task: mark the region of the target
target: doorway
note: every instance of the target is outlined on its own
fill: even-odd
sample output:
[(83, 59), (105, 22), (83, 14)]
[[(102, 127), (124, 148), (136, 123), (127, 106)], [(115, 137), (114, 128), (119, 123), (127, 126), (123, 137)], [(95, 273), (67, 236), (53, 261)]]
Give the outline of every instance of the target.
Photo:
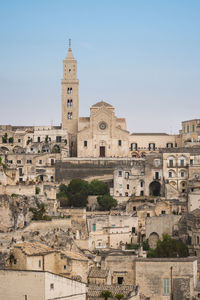
[(100, 157), (105, 157), (105, 146), (100, 146)]

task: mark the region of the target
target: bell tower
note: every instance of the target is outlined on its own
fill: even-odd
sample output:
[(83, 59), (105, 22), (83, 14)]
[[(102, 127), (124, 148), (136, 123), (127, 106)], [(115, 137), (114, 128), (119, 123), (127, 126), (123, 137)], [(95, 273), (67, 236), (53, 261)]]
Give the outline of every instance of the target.
[(78, 130), (79, 108), (79, 95), (78, 91), (79, 87), (79, 81), (77, 78), (77, 61), (74, 59), (73, 54), (71, 48), (71, 41), (69, 38), (69, 45), (68, 52), (66, 57), (63, 61), (63, 78), (61, 82), (62, 86), (62, 128), (67, 130), (69, 134), (73, 135), (72, 136), (72, 141), (76, 137)]

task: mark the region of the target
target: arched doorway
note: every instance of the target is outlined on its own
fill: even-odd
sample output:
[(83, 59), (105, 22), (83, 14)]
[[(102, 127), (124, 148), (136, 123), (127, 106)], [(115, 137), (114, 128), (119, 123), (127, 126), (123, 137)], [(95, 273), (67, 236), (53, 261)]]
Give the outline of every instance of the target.
[(159, 236), (156, 232), (152, 232), (150, 235), (148, 240), (150, 248), (155, 249), (157, 245), (158, 239), (159, 241)]
[(150, 196), (160, 196), (161, 192), (161, 184), (159, 182), (155, 181), (153, 181), (149, 186), (149, 192)]

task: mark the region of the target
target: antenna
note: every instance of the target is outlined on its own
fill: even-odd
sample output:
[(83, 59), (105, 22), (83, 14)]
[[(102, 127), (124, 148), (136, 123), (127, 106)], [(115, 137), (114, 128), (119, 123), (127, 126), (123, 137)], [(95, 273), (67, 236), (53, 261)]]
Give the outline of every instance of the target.
[(71, 49), (71, 37), (69, 40), (69, 49)]

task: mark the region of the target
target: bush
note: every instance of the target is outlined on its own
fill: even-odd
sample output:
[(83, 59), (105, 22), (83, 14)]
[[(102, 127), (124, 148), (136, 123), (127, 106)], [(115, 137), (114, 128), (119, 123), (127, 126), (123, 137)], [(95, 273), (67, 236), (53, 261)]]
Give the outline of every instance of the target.
[(45, 215), (46, 211), (46, 205), (42, 202), (40, 202), (36, 200), (36, 207), (33, 207), (29, 208), (29, 211), (31, 211), (33, 215), (32, 220), (36, 220), (36, 221), (40, 220), (44, 220), (48, 221), (52, 219), (50, 218), (52, 217)]
[(37, 187), (35, 189), (35, 194), (39, 194), (40, 193), (40, 189), (41, 188)]
[(119, 293), (115, 295), (115, 299), (116, 298), (119, 300), (124, 298), (124, 295), (120, 293)]
[(148, 251), (150, 249), (148, 241), (148, 239), (144, 241), (143, 240), (142, 247), (143, 245), (143, 250), (146, 251)]
[(89, 185), (89, 189), (88, 194), (91, 195), (104, 195), (109, 193), (109, 188), (108, 184), (105, 183), (101, 181), (94, 179), (96, 180), (92, 180)]
[(163, 258), (166, 257), (170, 258), (177, 257), (187, 257), (189, 254), (187, 245), (182, 241), (171, 238), (168, 234), (163, 234), (163, 237), (162, 241), (158, 239), (157, 246), (155, 249), (150, 249), (147, 254), (147, 257)]
[(108, 290), (103, 290), (100, 295), (100, 297), (102, 297), (106, 300), (110, 297), (112, 297), (112, 293)]
[(132, 244), (126, 244), (126, 249), (130, 250), (131, 249), (137, 250), (139, 247), (139, 246), (140, 245), (136, 244), (130, 243)]
[(113, 198), (113, 197), (108, 194), (105, 195), (97, 197), (97, 201), (100, 207), (100, 210), (107, 211), (105, 210), (110, 210), (115, 207), (117, 206), (117, 200)]

